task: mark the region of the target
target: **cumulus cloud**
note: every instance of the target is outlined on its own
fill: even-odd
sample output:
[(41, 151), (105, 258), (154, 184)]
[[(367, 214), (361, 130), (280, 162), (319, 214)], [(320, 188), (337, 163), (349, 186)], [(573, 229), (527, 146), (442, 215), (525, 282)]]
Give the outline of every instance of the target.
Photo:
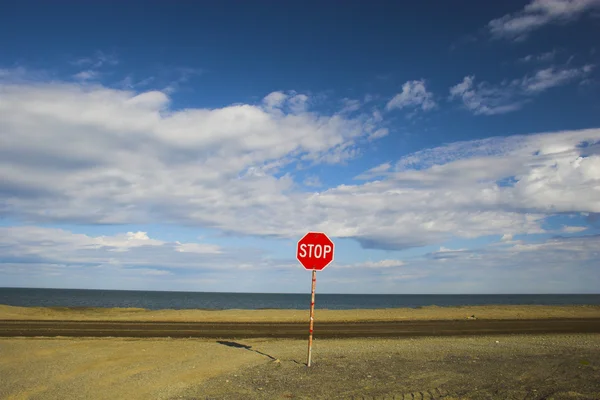
[(288, 97), (288, 95), (282, 92), (278, 91), (271, 93), (264, 97), (263, 102), (267, 108), (271, 109), (276, 108), (280, 108), (285, 102)]
[[(491, 138), (477, 141), (461, 142), (417, 153), (409, 157), (409, 162), (402, 159), (398, 162), (399, 171), (395, 178), (400, 179), (404, 184), (425, 187), (446, 187), (445, 181), (451, 186), (462, 186), (460, 182), (480, 182), (491, 190), (482, 190), (480, 194), (497, 206), (501, 204), (510, 205), (509, 209), (526, 209), (547, 212), (576, 212), (578, 207), (597, 209), (600, 204), (595, 204), (599, 198), (600, 166), (600, 129), (586, 130), (501, 138)], [(567, 205), (580, 196), (577, 206), (573, 208)], [(422, 169), (418, 170), (412, 169), (413, 165)], [(423, 159), (423, 165), (419, 165), (419, 159)], [(453, 178), (453, 174), (460, 175)]]
[(387, 110), (408, 108), (419, 108), (424, 111), (430, 110), (436, 107), (436, 104), (433, 98), (433, 94), (426, 89), (425, 82), (424, 80), (412, 80), (403, 84), (402, 88), (402, 92), (397, 94), (387, 103), (386, 108)]
[(532, 252), (538, 254), (544, 249), (555, 254), (559, 252), (567, 254), (574, 259), (591, 259), (600, 255), (599, 249), (600, 239), (600, 235), (587, 235), (589, 236), (567, 237), (555, 237), (539, 243), (526, 243), (521, 241), (505, 249), (506, 252), (519, 254)]
[(546, 217), (559, 213), (580, 212), (589, 209), (600, 210), (600, 129), (502, 138), (496, 138), (458, 143), (409, 155), (397, 163), (395, 172), (380, 180), (359, 185), (336, 187), (315, 196), (321, 206), (329, 207), (329, 222), (322, 225), (342, 236), (354, 237), (366, 247), (395, 249), (443, 242), (452, 235), (468, 238), (497, 234), (506, 235), (541, 233), (545, 231), (542, 225)]
[[(347, 161), (381, 129), (380, 119), (366, 113), (350, 118), (339, 113), (325, 114), (297, 107), (307, 102), (303, 99), (289, 103), (297, 94), (277, 92), (258, 104), (240, 104), (214, 109), (172, 109), (169, 96), (159, 91), (136, 92), (111, 89), (98, 85), (35, 82), (0, 83), (0, 212), (2, 216), (39, 223), (56, 222), (81, 223), (142, 223), (158, 221), (218, 229), (222, 232), (263, 237), (296, 238), (309, 229), (328, 231), (331, 236), (353, 238), (367, 248), (397, 249), (441, 243), (451, 237), (473, 238), (486, 235), (542, 233), (546, 217), (562, 212), (600, 212), (600, 157), (599, 152), (600, 130), (594, 129), (462, 142), (414, 153), (390, 165), (384, 164), (362, 175), (368, 180), (355, 185), (344, 184), (314, 193), (297, 184), (294, 166), (309, 168), (318, 164)], [(207, 246), (173, 244), (173, 253), (182, 257), (203, 252), (222, 257)], [(147, 243), (144, 237), (122, 238), (123, 243)]]
[(580, 67), (554, 66), (538, 70), (532, 75), (527, 75), (519, 79), (507, 80), (497, 84), (492, 84), (485, 82), (475, 83), (475, 76), (467, 76), (459, 83), (450, 88), (450, 100), (461, 100), (466, 109), (477, 115), (494, 115), (507, 113), (521, 109), (533, 97), (549, 89), (567, 84), (575, 80), (584, 78), (590, 74), (595, 67), (592, 65), (585, 65)]
[(596, 235), (573, 237), (558, 237), (526, 243), (520, 240), (506, 240), (471, 249), (450, 249), (442, 246), (440, 250), (417, 257), (411, 257), (403, 261), (401, 266), (388, 268), (330, 268), (330, 273), (341, 272), (331, 278), (344, 280), (343, 286), (359, 287), (365, 290), (375, 288), (381, 293), (523, 293), (597, 293), (600, 277), (597, 273), (597, 261), (600, 254), (600, 236)]
[(301, 114), (306, 112), (308, 108), (309, 99), (308, 95), (296, 93), (294, 90), (286, 93), (281, 91), (277, 91), (269, 94), (263, 99), (263, 104), (266, 110), (271, 112), (282, 113)]
[(462, 288), (461, 292), (482, 293), (596, 293), (600, 281), (600, 277), (597, 273), (597, 261), (600, 254), (600, 236), (596, 235), (573, 237), (557, 237), (531, 243), (511, 240), (463, 252), (454, 252), (452, 260), (447, 258), (416, 260), (405, 267), (409, 268), (424, 267), (428, 265), (443, 276), (444, 281)]
[[(26, 258), (33, 257), (40, 261), (48, 263), (79, 263), (84, 265), (110, 263), (113, 259), (117, 258), (121, 261), (127, 260), (130, 264), (149, 266), (160, 265), (164, 267), (173, 266), (185, 266), (193, 269), (201, 259), (197, 255), (206, 255), (213, 256), (223, 254), (223, 250), (219, 246), (208, 243), (185, 243), (175, 242), (171, 243), (150, 238), (146, 232), (130, 232), (108, 236), (91, 236), (83, 234), (78, 234), (62, 229), (31, 226), (12, 226), (10, 227), (0, 227), (0, 247), (4, 248), (3, 256)], [(196, 253), (195, 259), (176, 254), (180, 252)], [(165, 255), (160, 261), (155, 258), (157, 248)], [(168, 261), (168, 257), (173, 257), (173, 261)]]
[(600, 0), (533, 0), (520, 11), (512, 14), (507, 14), (500, 18), (492, 20), (488, 24), (488, 28), (493, 38), (515, 39), (520, 40), (525, 38), (531, 32), (549, 24), (556, 23), (566, 23), (571, 22), (577, 19), (586, 12), (596, 9), (600, 9)]
[[(4, 283), (25, 286), (184, 290), (202, 290), (243, 291), (248, 289), (270, 291), (302, 291), (297, 282), (305, 277), (308, 286), (306, 271), (291, 257), (277, 260), (267, 253), (230, 248), (189, 253), (179, 251), (181, 243), (160, 241), (143, 232), (132, 232), (107, 236), (88, 236), (54, 228), (25, 227), (0, 227), (0, 245), (2, 249), (0, 274)], [(473, 249), (452, 249), (442, 246), (439, 251), (403, 260), (389, 259), (351, 263), (335, 262), (318, 278), (321, 292), (398, 293), (455, 293), (508, 292), (519, 293), (596, 292), (600, 279), (596, 272), (600, 246), (600, 235), (574, 237), (558, 237), (530, 242), (510, 239)], [(209, 243), (185, 243), (183, 247), (215, 246)], [(230, 279), (234, 272), (236, 279)]]
[[(98, 85), (78, 85), (66, 83), (42, 83), (35, 81), (15, 83), (5, 82), (0, 87), (0, 132), (3, 142), (0, 169), (3, 196), (0, 212), (41, 221), (75, 221), (89, 223), (113, 223), (147, 221), (155, 211), (170, 221), (185, 221), (228, 230), (250, 216), (270, 220), (273, 212), (289, 216), (291, 204), (286, 192), (292, 188), (293, 180), (289, 175), (273, 176), (284, 167), (299, 162), (306, 166), (322, 163), (339, 163), (357, 155), (359, 141), (384, 136), (386, 130), (380, 127), (374, 116), (343, 117), (339, 114), (325, 115), (303, 111), (307, 100), (306, 95), (274, 93), (266, 96), (263, 105), (240, 104), (217, 109), (188, 109), (177, 111), (169, 109), (170, 96), (158, 91), (136, 92), (111, 89)], [(264, 234), (285, 234), (290, 231), (277, 223), (272, 226), (260, 223)]]
[[(252, 271), (261, 270), (277, 271), (290, 268), (293, 263), (274, 259), (263, 251), (232, 246), (225, 249), (213, 243), (199, 242), (169, 242), (152, 238), (145, 232), (131, 232), (97, 236), (75, 233), (62, 229), (33, 226), (0, 227), (0, 275), (4, 281), (15, 284), (15, 279), (21, 279), (21, 285), (35, 286), (38, 281), (44, 286), (67, 287), (117, 287), (132, 288), (132, 282), (146, 288), (153, 286), (164, 289), (186, 288), (187, 284), (179, 279), (183, 277), (210, 278), (213, 283), (220, 283), (222, 290), (231, 285), (231, 273), (239, 273), (250, 265)], [(205, 282), (195, 290), (207, 290), (211, 287)]]

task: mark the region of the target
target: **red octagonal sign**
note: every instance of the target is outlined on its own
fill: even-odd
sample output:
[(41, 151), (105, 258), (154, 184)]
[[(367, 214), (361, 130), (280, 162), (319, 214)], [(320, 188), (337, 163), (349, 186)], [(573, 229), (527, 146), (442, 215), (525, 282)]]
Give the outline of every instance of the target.
[(296, 255), (299, 262), (308, 270), (322, 270), (333, 261), (334, 255), (334, 243), (328, 238), (326, 234), (319, 232), (308, 232), (302, 239), (298, 241)]

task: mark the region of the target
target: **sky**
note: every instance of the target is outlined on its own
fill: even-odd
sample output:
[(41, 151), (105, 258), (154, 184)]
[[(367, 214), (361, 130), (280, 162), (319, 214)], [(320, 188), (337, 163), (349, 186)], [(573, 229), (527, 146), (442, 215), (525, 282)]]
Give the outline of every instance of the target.
[(0, 0), (0, 287), (14, 287), (300, 293), (310, 291), (310, 273), (296, 261), (296, 242), (308, 231), (324, 231), (335, 243), (335, 261), (318, 275), (317, 293), (600, 293), (600, 0), (466, 1), (302, 1), (60, 2)]

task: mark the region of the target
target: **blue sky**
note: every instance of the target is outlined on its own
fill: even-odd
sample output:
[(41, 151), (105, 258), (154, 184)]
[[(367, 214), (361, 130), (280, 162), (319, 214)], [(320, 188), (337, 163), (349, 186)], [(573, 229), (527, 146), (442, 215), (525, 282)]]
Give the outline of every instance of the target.
[(295, 260), (295, 242), (308, 230), (322, 230), (336, 242), (336, 261), (319, 275), (318, 290), (323, 293), (597, 293), (600, 286), (600, 50), (600, 0), (537, 0), (484, 3), (477, 1), (441, 2), (183, 2), (0, 2), (0, 286), (263, 292), (307, 292), (310, 276)]

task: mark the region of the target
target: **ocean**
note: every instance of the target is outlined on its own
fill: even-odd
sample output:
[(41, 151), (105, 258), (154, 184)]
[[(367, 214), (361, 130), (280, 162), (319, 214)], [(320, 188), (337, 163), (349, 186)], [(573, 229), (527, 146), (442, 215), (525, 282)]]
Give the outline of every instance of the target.
[[(55, 307), (129, 307), (151, 309), (212, 309), (216, 310), (229, 309), (308, 309), (311, 294), (229, 293), (203, 292), (134, 291), (114, 290), (54, 289), (22, 288), (0, 288), (0, 304), (18, 306)], [(600, 305), (600, 294), (552, 294), (448, 295), (358, 294), (316, 294), (316, 307), (320, 309), (338, 309), (414, 308), (434, 305), (439, 306), (497, 305)]]

